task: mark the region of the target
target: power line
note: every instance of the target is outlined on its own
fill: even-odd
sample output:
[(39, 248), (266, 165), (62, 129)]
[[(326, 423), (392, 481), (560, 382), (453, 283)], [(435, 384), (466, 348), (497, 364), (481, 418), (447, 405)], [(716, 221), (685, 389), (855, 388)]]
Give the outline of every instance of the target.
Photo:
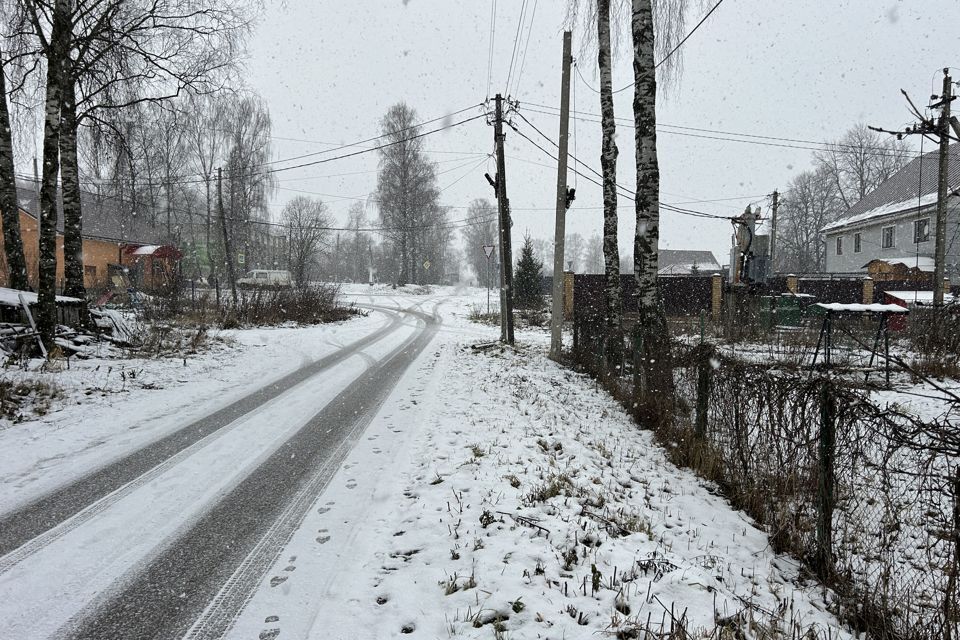
[[(912, 151), (897, 152), (885, 147), (862, 147), (846, 143), (835, 143), (718, 130), (663, 123), (657, 123), (657, 128), (660, 133), (705, 139), (738, 142), (766, 146), (800, 149), (814, 151), (839, 151), (843, 153), (862, 152), (872, 156), (901, 158), (906, 157), (915, 157), (919, 155)], [(556, 109), (552, 106), (535, 103), (526, 103), (538, 108), (525, 107), (527, 111), (558, 118), (558, 113), (541, 109)], [(588, 112), (577, 111), (570, 117), (587, 122), (599, 123), (600, 115)], [(617, 122), (629, 128), (634, 128), (634, 124), (626, 118), (616, 117)], [(688, 133), (688, 131), (705, 132), (719, 135), (707, 135), (696, 133)], [(670, 129), (679, 129), (682, 131), (674, 131)], [(739, 138), (724, 136), (741, 136)]]
[(280, 163), (288, 162), (333, 152), (344, 149), (358, 146), (379, 140), (386, 137), (417, 129), (423, 126), (447, 119), (473, 109), (484, 106), (481, 104), (474, 104), (454, 112), (402, 128), (385, 133), (353, 143), (341, 145), (333, 148), (281, 159), (264, 162), (256, 166), (265, 166)]
[(533, 9), (532, 7), (530, 20), (528, 25), (526, 42), (524, 47), (514, 90), (514, 95), (518, 95), (522, 76), (525, 65), (525, 61), (529, 50), (530, 40), (532, 35), (538, 0), (534, 0)]
[[(421, 138), (446, 130), (454, 128), (486, 116), (486, 112), (424, 132), (398, 140), (392, 141), (375, 146), (340, 155), (285, 167), (272, 168), (262, 172), (235, 175), (230, 177), (234, 179), (276, 174), (286, 171), (323, 164), (381, 150), (393, 146)], [(198, 179), (173, 181), (163, 184), (174, 185), (202, 184), (208, 181), (206, 177)], [(149, 184), (130, 182), (122, 180), (107, 180), (89, 184), (120, 184), (138, 186), (153, 186)], [(32, 180), (32, 176), (26, 178)]]
[[(712, 219), (729, 220), (731, 216), (722, 216), (676, 206), (659, 200), (659, 205), (663, 208), (676, 213), (696, 217)], [(513, 125), (508, 123), (514, 131), (554, 161), (559, 159), (545, 149)], [(615, 182), (619, 195), (635, 202), (637, 193)], [(574, 168), (574, 173), (597, 186), (602, 187), (602, 183), (593, 178), (578, 171)], [(577, 159), (578, 163), (602, 179), (603, 175), (589, 165)], [(555, 145), (554, 141), (537, 129), (518, 112), (518, 115), (542, 136)]]
[[(723, 2), (725, 0), (719, 0), (701, 19), (694, 27), (691, 31), (686, 34), (661, 60), (655, 63), (654, 68), (657, 69), (679, 50), (682, 45), (695, 33)], [(633, 87), (636, 83), (631, 83), (621, 88), (612, 92), (619, 93)]]
[(491, 12), (489, 38), (488, 60), (487, 75), (487, 85), (486, 94), (489, 99), (492, 81), (495, 36), (497, 0), (491, 0)]
[(506, 84), (504, 90), (508, 92), (513, 73), (517, 53), (521, 37), (522, 28), (527, 5), (527, 0), (523, 0), (521, 6), (520, 15), (518, 21), (517, 30), (513, 46)]

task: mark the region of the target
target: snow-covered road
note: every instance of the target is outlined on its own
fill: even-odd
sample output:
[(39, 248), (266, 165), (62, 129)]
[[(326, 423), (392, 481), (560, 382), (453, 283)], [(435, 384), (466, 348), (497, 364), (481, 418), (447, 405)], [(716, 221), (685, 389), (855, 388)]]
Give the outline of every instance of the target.
[[(391, 302), (377, 297), (370, 315), (382, 317), (377, 326), (365, 336), (217, 410), (193, 424), (185, 425), (142, 447), (129, 449), (102, 467), (58, 486), (54, 491), (7, 511), (1, 519), (0, 542), (9, 553), (0, 559), (0, 637), (42, 638), (69, 635), (94, 638), (173, 637), (187, 628), (250, 552), (279, 543), (317, 495), (407, 364), (429, 342), (437, 327), (432, 312), (437, 303), (422, 299), (407, 305), (410, 309), (390, 309)], [(256, 580), (262, 560), (247, 572)], [(5, 493), (3, 504), (17, 504)]]
[[(661, 448), (591, 381), (544, 358), (550, 336), (542, 329), (518, 330), (519, 349), (472, 348), (496, 339), (499, 330), (467, 319), (486, 300), (483, 290), (397, 291), (356, 286), (345, 290), (348, 299), (371, 310), (369, 316), (341, 325), (285, 330), (260, 339), (238, 331), (239, 348), (223, 353), (223, 370), (244, 366), (259, 373), (249, 381), (224, 371), (215, 383), (196, 379), (158, 394), (167, 401), (186, 396), (176, 412), (155, 403), (135, 416), (139, 393), (117, 402), (64, 409), (89, 431), (32, 423), (40, 435), (58, 435), (48, 447), (39, 436), (0, 430), (0, 445), (20, 446), (20, 455), (1, 450), (13, 467), (0, 475), (0, 538), (12, 551), (0, 559), (0, 638), (375, 639), (401, 637), (580, 638), (660, 632), (675, 623), (707, 635), (721, 625), (772, 629), (839, 638), (849, 637), (829, 611), (831, 595), (801, 580), (798, 562), (772, 552), (768, 537), (718, 495), (716, 488), (671, 465)], [(66, 517), (58, 506), (32, 524), (18, 524), (10, 513), (43, 513), (45, 501), (87, 482), (91, 491)], [(112, 467), (134, 476), (99, 488), (89, 480)], [(187, 391), (193, 384), (223, 390), (215, 402)], [(129, 424), (149, 422), (149, 435), (128, 435)], [(293, 347), (302, 357), (279, 357)]]

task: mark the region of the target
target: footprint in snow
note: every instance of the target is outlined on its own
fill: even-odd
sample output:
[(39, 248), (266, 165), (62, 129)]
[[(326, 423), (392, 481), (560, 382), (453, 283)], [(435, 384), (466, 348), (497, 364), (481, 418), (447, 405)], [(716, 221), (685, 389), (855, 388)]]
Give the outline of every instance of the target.
[(275, 576), (271, 578), (270, 583), (271, 587), (276, 587), (284, 582), (288, 579), (288, 576)]
[(280, 633), (280, 629), (276, 628), (271, 629), (267, 629), (260, 632), (259, 636), (259, 640), (273, 640), (278, 637)]
[(346, 488), (351, 489), (352, 489), (356, 488), (357, 484), (355, 480), (353, 479), (349, 479), (346, 484)]

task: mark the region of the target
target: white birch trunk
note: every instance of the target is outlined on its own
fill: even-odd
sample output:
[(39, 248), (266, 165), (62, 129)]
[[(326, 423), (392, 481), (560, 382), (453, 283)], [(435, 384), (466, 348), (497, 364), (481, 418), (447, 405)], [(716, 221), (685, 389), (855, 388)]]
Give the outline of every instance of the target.
[(659, 226), (659, 170), (656, 145), (656, 96), (657, 88), (654, 56), (655, 35), (651, 0), (632, 0), (632, 29), (635, 85), (633, 107), (634, 114), (637, 176), (635, 209), (636, 215), (636, 227), (634, 245), (634, 267), (637, 289), (638, 321), (634, 337), (636, 373), (638, 392), (650, 420), (665, 420), (672, 406), (673, 386), (668, 328), (657, 281)]
[(604, 354), (608, 371), (613, 372), (622, 365), (623, 340), (622, 333), (622, 310), (618, 242), (617, 185), (617, 164), (618, 150), (615, 140), (616, 130), (613, 98), (610, 19), (610, 0), (598, 0), (597, 9), (598, 27), (598, 63), (600, 79), (600, 96), (602, 136), (601, 164), (603, 176), (604, 227), (603, 244), (605, 283), (605, 318), (607, 347)]

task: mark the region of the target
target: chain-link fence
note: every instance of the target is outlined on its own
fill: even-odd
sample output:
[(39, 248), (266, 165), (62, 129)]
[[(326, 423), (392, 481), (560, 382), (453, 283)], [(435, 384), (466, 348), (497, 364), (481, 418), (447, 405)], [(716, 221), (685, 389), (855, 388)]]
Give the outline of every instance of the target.
[(960, 446), (960, 435), (949, 419), (925, 421), (902, 411), (876, 406), (867, 393), (830, 378), (801, 370), (780, 370), (719, 355), (708, 347), (699, 347), (677, 358), (676, 379), (680, 406), (687, 409), (671, 427), (670, 441), (687, 444), (684, 460), (721, 484), (733, 501), (769, 531), (774, 547), (802, 558), (839, 595), (844, 617), (874, 638), (934, 639), (960, 637), (957, 584), (960, 537)]
[[(677, 463), (690, 466), (719, 484), (735, 505), (743, 509), (769, 532), (774, 549), (795, 555), (838, 595), (838, 612), (857, 629), (878, 640), (960, 639), (960, 602), (957, 583), (960, 570), (960, 427), (950, 416), (921, 419), (896, 406), (880, 407), (865, 390), (838, 378), (787, 363), (772, 365), (748, 358), (724, 356), (708, 345), (693, 347), (676, 344), (673, 356), (677, 398), (675, 419), (656, 428)], [(574, 355), (581, 367), (603, 373), (604, 333), (598, 322), (580, 322)], [(625, 375), (603, 378), (620, 397), (629, 396), (630, 371)]]

